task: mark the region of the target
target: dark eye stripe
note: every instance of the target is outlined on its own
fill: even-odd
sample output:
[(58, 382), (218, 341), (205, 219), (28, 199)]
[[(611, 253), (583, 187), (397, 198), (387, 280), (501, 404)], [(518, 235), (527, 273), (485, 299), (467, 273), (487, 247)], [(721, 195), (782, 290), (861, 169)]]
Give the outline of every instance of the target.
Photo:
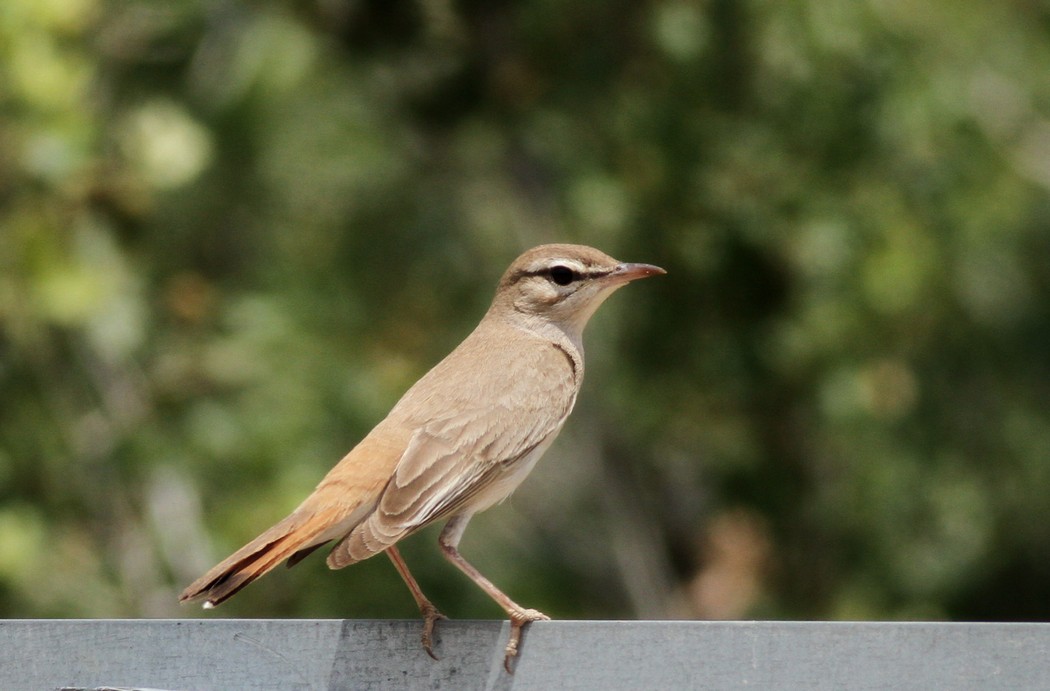
[[(555, 265), (552, 267), (548, 267), (532, 270), (522, 270), (516, 273), (512, 278), (510, 282), (516, 282), (526, 277), (541, 276), (549, 277), (553, 268), (561, 266), (565, 268), (571, 268), (563, 265)], [(578, 271), (571, 269), (573, 272), (575, 280), (600, 278), (611, 273), (611, 270), (595, 269), (586, 269), (582, 271)]]

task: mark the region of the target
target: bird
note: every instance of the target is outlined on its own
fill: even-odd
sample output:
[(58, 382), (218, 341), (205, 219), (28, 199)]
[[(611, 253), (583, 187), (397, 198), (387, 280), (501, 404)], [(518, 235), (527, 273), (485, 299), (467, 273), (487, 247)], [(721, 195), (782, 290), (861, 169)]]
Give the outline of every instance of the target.
[(510, 497), (554, 440), (574, 407), (584, 374), (583, 329), (597, 309), (614, 291), (634, 280), (667, 273), (661, 267), (640, 263), (623, 263), (592, 247), (569, 244), (548, 244), (532, 248), (515, 259), (499, 280), (492, 303), (474, 330), (457, 347), (406, 391), (383, 420), (328, 472), (308, 497), (290, 514), (205, 573), (180, 593), (180, 602), (203, 600), (205, 609), (217, 606), (284, 561), (291, 568), (312, 552), (332, 542), (326, 562), (331, 569), (342, 568), (384, 552), (408, 587), (423, 618), (422, 647), (435, 660), (432, 643), (436, 621), (446, 618), (423, 593), (397, 548), (397, 542), (433, 523), (446, 521), (437, 539), (442, 553), (506, 612), (511, 624), (503, 665), (511, 674), (524, 626), (533, 621), (549, 620), (548, 615), (515, 603), (463, 557), (457, 547), (472, 516)]

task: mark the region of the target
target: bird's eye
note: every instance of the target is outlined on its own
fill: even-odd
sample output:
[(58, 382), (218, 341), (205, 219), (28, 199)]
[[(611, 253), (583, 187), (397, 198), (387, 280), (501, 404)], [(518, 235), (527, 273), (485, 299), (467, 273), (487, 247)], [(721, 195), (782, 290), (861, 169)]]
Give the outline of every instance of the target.
[(549, 276), (552, 281), (558, 285), (565, 286), (576, 280), (576, 275), (574, 271), (568, 267), (561, 265), (555, 265), (549, 271)]

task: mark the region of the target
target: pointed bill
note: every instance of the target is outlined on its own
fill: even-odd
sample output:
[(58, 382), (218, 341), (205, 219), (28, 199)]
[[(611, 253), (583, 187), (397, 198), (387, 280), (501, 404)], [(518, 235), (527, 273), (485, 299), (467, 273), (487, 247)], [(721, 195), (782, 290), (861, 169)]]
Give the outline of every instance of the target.
[(607, 277), (617, 282), (624, 283), (639, 279), (653, 276), (667, 274), (665, 270), (657, 266), (643, 263), (620, 263)]

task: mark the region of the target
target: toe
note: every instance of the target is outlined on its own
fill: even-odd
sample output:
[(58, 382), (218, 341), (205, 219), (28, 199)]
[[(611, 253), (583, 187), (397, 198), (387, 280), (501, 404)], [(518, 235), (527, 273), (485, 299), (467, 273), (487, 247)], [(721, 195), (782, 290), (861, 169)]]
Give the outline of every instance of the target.
[(549, 621), (550, 617), (534, 609), (523, 609), (510, 613), (510, 617), (512, 621), (516, 622), (520, 625), (535, 621)]
[(439, 659), (433, 651), (432, 646), (433, 634), (436, 622), (442, 619), (448, 618), (432, 606), (423, 612), (424, 622), (421, 639), (424, 650), (432, 659), (437, 660)]

